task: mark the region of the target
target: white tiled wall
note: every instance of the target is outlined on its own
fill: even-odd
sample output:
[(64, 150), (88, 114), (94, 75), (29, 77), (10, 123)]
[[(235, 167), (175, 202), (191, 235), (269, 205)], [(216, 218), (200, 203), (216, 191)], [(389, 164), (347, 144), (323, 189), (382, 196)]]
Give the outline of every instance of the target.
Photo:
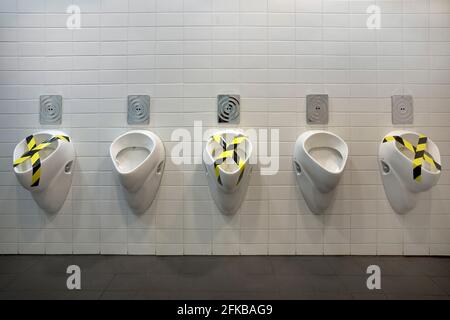
[[(450, 255), (450, 110), (450, 0), (387, 0), (381, 1), (279, 0), (0, 0), (0, 254), (221, 254), (285, 254)], [(129, 211), (111, 167), (107, 149), (114, 138), (130, 128), (126, 123), (126, 98), (128, 94), (149, 94), (152, 98), (150, 129), (162, 137), (169, 153), (175, 142), (170, 141), (172, 129), (181, 127), (192, 130), (195, 120), (202, 120), (205, 127), (217, 127), (215, 97), (219, 93), (239, 93), (242, 97), (241, 128), (280, 128), (280, 172), (274, 177), (261, 177), (257, 170), (253, 175), (248, 196), (239, 213), (231, 217), (220, 214), (211, 199), (201, 165), (176, 166), (169, 159), (157, 200), (147, 214), (135, 215)], [(378, 142), (390, 129), (390, 98), (391, 94), (412, 94), (415, 98), (415, 129), (428, 135), (440, 146), (444, 171), (438, 186), (423, 196), (417, 209), (406, 215), (394, 214), (387, 201), (380, 181), (376, 159)], [(39, 128), (38, 97), (42, 94), (60, 94), (64, 96), (64, 119), (61, 127), (73, 136), (78, 157), (73, 187), (64, 209), (58, 215), (48, 215), (39, 210), (30, 197), (17, 183), (11, 169), (13, 144)], [(338, 133), (349, 143), (351, 154), (346, 172), (338, 191), (338, 198), (326, 215), (316, 215), (309, 212), (296, 187), (291, 166), (292, 147), (298, 135), (310, 128), (305, 123), (305, 95), (310, 93), (329, 93), (332, 113), (328, 130)], [(82, 30), (66, 30), (66, 8), (72, 4), (80, 5)], [(372, 4), (378, 4), (382, 11), (381, 30), (368, 30), (366, 8)]]

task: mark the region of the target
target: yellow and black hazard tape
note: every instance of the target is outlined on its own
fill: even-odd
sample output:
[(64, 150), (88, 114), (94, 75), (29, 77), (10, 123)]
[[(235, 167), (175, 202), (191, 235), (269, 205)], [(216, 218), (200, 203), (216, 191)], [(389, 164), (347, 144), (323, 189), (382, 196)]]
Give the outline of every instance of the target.
[(41, 144), (37, 145), (35, 139), (33, 135), (31, 135), (26, 138), (27, 148), (28, 146), (28, 151), (24, 153), (21, 157), (15, 160), (13, 164), (14, 168), (28, 160), (31, 160), (33, 172), (32, 175), (32, 180), (31, 187), (35, 187), (39, 186), (41, 174), (41, 164), (39, 152), (45, 149), (49, 146), (56, 141), (60, 140), (64, 142), (70, 142), (70, 138), (67, 136), (58, 135), (51, 138), (46, 141), (42, 142)]
[(388, 136), (384, 138), (383, 143), (395, 141), (402, 145), (414, 154), (413, 167), (413, 177), (415, 181), (420, 182), (422, 179), (422, 168), (424, 161), (430, 164), (440, 171), (442, 170), (442, 166), (426, 151), (428, 139), (429, 138), (421, 134), (419, 137), (418, 145), (414, 146), (411, 142), (399, 136)]
[(235, 136), (230, 144), (226, 142), (222, 135), (213, 135), (213, 140), (222, 147), (223, 151), (215, 158), (215, 150), (213, 150), (214, 165), (216, 178), (221, 186), (222, 182), (220, 175), (220, 167), (227, 159), (231, 159), (239, 166), (240, 173), (237, 184), (242, 180), (243, 174), (245, 170), (245, 161), (240, 158), (237, 152), (238, 147), (242, 142), (247, 140), (246, 136), (241, 135)]

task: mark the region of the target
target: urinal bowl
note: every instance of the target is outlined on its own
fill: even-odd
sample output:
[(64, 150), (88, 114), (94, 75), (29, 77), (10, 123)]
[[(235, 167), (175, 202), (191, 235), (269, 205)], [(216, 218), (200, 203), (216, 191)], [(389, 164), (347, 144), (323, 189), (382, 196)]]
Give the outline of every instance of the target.
[(344, 140), (338, 136), (330, 132), (318, 130), (312, 130), (304, 133), (297, 139), (294, 150), (294, 157), (293, 162), (297, 183), (310, 210), (314, 213), (322, 213), (328, 208), (334, 198), (335, 190), (343, 173), (348, 157), (348, 147)]
[(149, 208), (155, 198), (161, 182), (165, 164), (165, 148), (160, 138), (155, 134), (149, 131), (143, 130), (135, 130), (126, 133), (118, 137), (112, 144), (110, 148), (110, 154), (117, 174), (124, 191), (126, 199), (131, 209), (136, 213), (143, 213)]
[[(400, 139), (387, 141), (384, 138), (379, 147), (379, 163), (382, 180), (386, 196), (395, 212), (402, 214), (406, 213), (414, 209), (417, 204), (418, 198), (418, 194), (429, 190), (438, 183), (441, 174), (441, 170), (440, 166), (441, 160), (439, 149), (431, 139), (427, 138), (426, 151), (437, 164), (437, 166), (427, 161), (422, 161), (419, 180), (415, 178), (413, 161), (416, 155), (402, 144)], [(398, 130), (390, 133), (385, 137), (399, 137), (411, 145), (415, 148), (419, 140), (420, 134), (415, 132), (403, 130)]]
[[(211, 195), (217, 206), (222, 213), (230, 215), (236, 213), (239, 209), (246, 195), (253, 167), (249, 162), (252, 152), (252, 145), (250, 140), (239, 131), (231, 130), (220, 131), (213, 135), (207, 142), (203, 157), (203, 161)], [(229, 150), (227, 158), (221, 156), (225, 150)]]
[[(57, 140), (47, 147), (39, 152), (40, 164), (41, 162), (39, 185), (32, 187), (32, 182), (33, 170), (31, 161), (27, 160), (14, 168), (14, 172), (20, 184), (31, 193), (32, 197), (41, 209), (48, 213), (56, 213), (62, 208), (72, 185), (73, 171), (75, 156), (75, 150), (72, 141), (68, 135), (62, 131), (52, 130), (47, 130), (33, 134), (37, 146), (38, 145), (56, 136), (64, 136), (69, 137), (70, 142), (66, 142), (61, 140)], [(28, 151), (27, 141), (24, 138), (15, 148), (13, 157), (15, 161)]]

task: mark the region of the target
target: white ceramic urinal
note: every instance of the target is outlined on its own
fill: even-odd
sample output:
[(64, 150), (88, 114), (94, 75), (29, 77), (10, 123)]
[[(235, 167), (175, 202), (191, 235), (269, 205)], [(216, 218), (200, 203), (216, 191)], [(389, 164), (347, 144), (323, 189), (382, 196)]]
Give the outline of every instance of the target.
[(63, 132), (55, 130), (49, 130), (36, 133), (21, 141), (15, 148), (13, 158), (14, 173), (22, 186), (29, 191), (40, 208), (49, 213), (56, 213), (62, 208), (72, 185), (73, 169), (75, 158), (75, 150), (70, 136)]
[(129, 205), (135, 213), (143, 213), (150, 207), (158, 191), (164, 170), (165, 160), (165, 149), (163, 144), (159, 137), (150, 131), (142, 130), (134, 130), (126, 133), (120, 136), (111, 144), (110, 151), (110, 155), (115, 169), (118, 174), (126, 196)]
[(295, 145), (293, 162), (298, 184), (301, 191), (308, 206), (313, 213), (322, 213), (328, 208), (333, 198), (335, 189), (339, 182), (344, 170), (348, 157), (348, 147), (344, 140), (331, 132), (314, 130), (303, 133), (298, 139)]
[(245, 197), (247, 191), (252, 170), (252, 166), (249, 162), (252, 152), (252, 145), (249, 139), (244, 135), (238, 131), (232, 130), (224, 130), (213, 135), (207, 142), (203, 157), (203, 160), (212, 197), (220, 211), (225, 214), (232, 214), (236, 213)]
[(402, 214), (411, 211), (417, 204), (418, 193), (427, 191), (437, 184), (441, 174), (441, 159), (439, 150), (435, 143), (427, 137), (418, 133), (410, 131), (400, 130), (389, 133), (382, 141), (379, 148), (379, 159), (381, 175), (386, 195), (393, 209), (398, 213)]

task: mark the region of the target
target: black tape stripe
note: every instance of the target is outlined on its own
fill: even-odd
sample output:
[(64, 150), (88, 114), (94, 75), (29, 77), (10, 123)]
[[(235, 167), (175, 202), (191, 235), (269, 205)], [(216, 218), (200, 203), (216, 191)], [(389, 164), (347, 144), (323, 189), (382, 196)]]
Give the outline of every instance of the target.
[(40, 178), (36, 180), (35, 183), (32, 184), (31, 187), (35, 187), (39, 186), (40, 182)]
[(415, 159), (417, 159), (424, 158), (425, 154), (425, 151), (416, 151), (415, 155)]
[(421, 137), (420, 139), (419, 137), (418, 144), (419, 145), (426, 144), (428, 140), (428, 138), (426, 137)]
[(39, 158), (33, 166), (33, 174), (35, 174), (41, 167), (41, 162)]
[(416, 179), (421, 176), (422, 171), (422, 167), (420, 166), (418, 166), (414, 168), (413, 171), (413, 175), (414, 179)]

